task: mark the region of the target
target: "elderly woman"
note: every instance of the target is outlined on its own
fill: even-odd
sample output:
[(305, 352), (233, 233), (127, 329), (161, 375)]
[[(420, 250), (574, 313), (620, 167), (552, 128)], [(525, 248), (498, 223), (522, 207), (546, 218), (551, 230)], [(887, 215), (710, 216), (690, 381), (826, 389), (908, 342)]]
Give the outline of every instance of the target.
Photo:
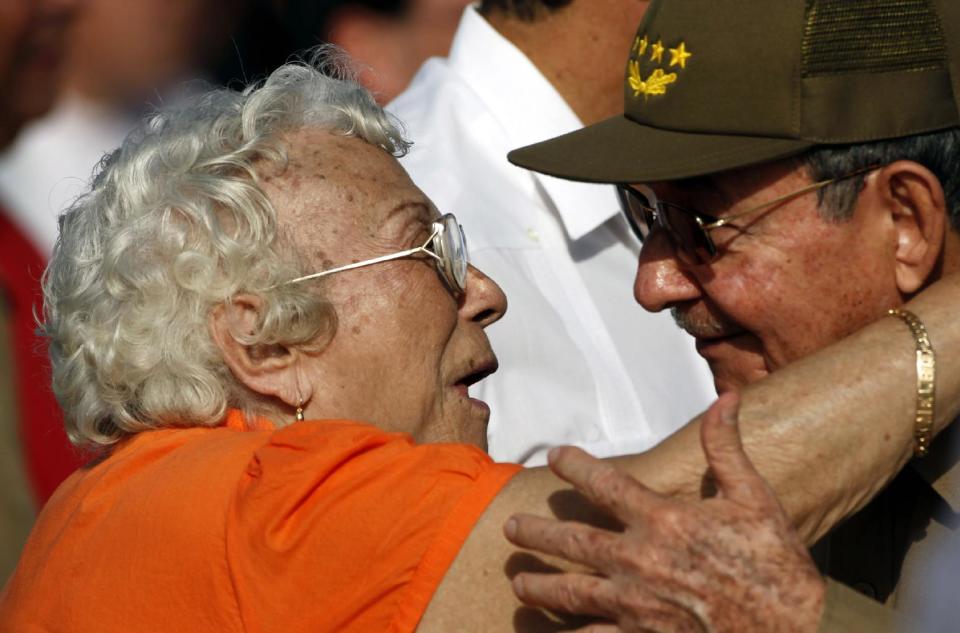
[(506, 299), (495, 283), (467, 265), (464, 237), (453, 215), (441, 216), (392, 157), (409, 146), (387, 116), (357, 84), (293, 64), (277, 71), (258, 90), (214, 92), (150, 119), (105, 161), (89, 193), (61, 218), (61, 236), (45, 279), (45, 332), (49, 335), (54, 387), (74, 443), (101, 449), (102, 458), (67, 481), (45, 510), (0, 607), (0, 630), (132, 630), (411, 630), (478, 515), (519, 467), (493, 464), (482, 450), (489, 409), (468, 395), (468, 387), (497, 368), (484, 329), (504, 314)]
[[(89, 193), (62, 217), (60, 240), (45, 279), (45, 330), (50, 340), (54, 384), (73, 442), (99, 449), (99, 457), (66, 481), (43, 510), (14, 575), (0, 597), (1, 631), (484, 631), (534, 627), (541, 621), (519, 612), (503, 570), (523, 568), (500, 528), (517, 509), (602, 520), (597, 510), (578, 496), (554, 494), (568, 486), (549, 471), (492, 463), (482, 450), (489, 409), (468, 395), (469, 386), (497, 368), (483, 329), (505, 313), (505, 297), (492, 281), (467, 264), (464, 237), (454, 217), (441, 215), (393, 159), (408, 146), (393, 123), (355, 83), (292, 64), (278, 70), (258, 89), (213, 92), (152, 117), (105, 161)], [(783, 517), (749, 508), (747, 529), (725, 531), (739, 552), (774, 553), (784, 565), (750, 604), (773, 617), (804, 606), (816, 621), (824, 586)], [(663, 630), (685, 630), (739, 604), (734, 581), (677, 600), (675, 593), (702, 578), (688, 560), (645, 567), (657, 590), (632, 594)], [(662, 492), (698, 497), (704, 465), (695, 427), (648, 454), (623, 459), (620, 464)], [(617, 511), (617, 492), (631, 492), (609, 469), (568, 451), (553, 466), (571, 482), (610, 483), (607, 496), (592, 496)], [(714, 531), (658, 500), (644, 520), (649, 546), (670, 543), (681, 525), (709, 541)], [(721, 486), (746, 475), (717, 457), (738, 455), (736, 437), (714, 407), (702, 425)], [(775, 399), (762, 384), (747, 395), (746, 416), (756, 436), (788, 437), (802, 426), (783, 414), (783, 426), (759, 424)], [(841, 406), (833, 417), (794, 391), (785, 396), (806, 414), (804, 432), (837, 434), (835, 420), (850, 413)], [(802, 442), (776, 442), (770, 474), (787, 481), (804, 469)], [(846, 378), (844, 364), (829, 357), (804, 376), (807, 394)], [(906, 360), (860, 391), (895, 390), (911, 372)], [(576, 609), (615, 619), (618, 594), (604, 584), (605, 599), (585, 602)], [(865, 345), (857, 361), (876, 362), (889, 356), (885, 345)], [(897, 428), (910, 404), (899, 403), (876, 420)], [(790, 499), (795, 513), (827, 518), (801, 496)], [(886, 444), (888, 452), (909, 452), (910, 429)], [(535, 541), (513, 521), (507, 533), (520, 544)], [(526, 597), (534, 603), (557, 604), (535, 596), (536, 577), (527, 577)], [(544, 548), (577, 560), (576, 547)], [(737, 505), (718, 498), (720, 515)], [(859, 471), (846, 464), (846, 486)], [(654, 548), (644, 560), (665, 560)], [(637, 559), (633, 544), (621, 560)]]

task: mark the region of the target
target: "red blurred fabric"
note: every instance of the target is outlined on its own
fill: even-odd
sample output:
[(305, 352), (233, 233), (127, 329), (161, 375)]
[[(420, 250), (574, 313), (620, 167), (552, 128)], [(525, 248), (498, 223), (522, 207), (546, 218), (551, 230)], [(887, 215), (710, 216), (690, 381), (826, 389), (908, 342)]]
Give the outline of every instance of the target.
[(51, 390), (49, 362), (44, 341), (36, 333), (34, 310), (39, 313), (42, 305), (40, 279), (46, 264), (44, 258), (4, 210), (0, 207), (0, 296), (11, 308), (15, 373), (14, 377), (24, 461), (38, 506), (46, 501), (60, 483), (84, 461), (81, 454), (70, 445), (64, 432), (61, 413)]

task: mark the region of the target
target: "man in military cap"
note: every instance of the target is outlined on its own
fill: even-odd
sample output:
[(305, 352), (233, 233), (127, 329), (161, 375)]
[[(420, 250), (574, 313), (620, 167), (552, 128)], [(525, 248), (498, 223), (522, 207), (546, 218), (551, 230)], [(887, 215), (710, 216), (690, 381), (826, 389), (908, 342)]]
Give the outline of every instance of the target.
[[(649, 310), (671, 309), (678, 324), (696, 338), (698, 351), (709, 362), (719, 392), (736, 390), (843, 337), (886, 314), (903, 320), (903, 337), (917, 348), (916, 415), (902, 424), (913, 425), (917, 458), (864, 510), (815, 551), (824, 571), (867, 595), (912, 613), (922, 613), (938, 587), (923, 565), (943, 551), (959, 551), (956, 514), (960, 508), (960, 455), (950, 431), (931, 443), (928, 421), (935, 404), (935, 350), (921, 320), (899, 306), (937, 279), (960, 270), (960, 10), (960, 5), (943, 0), (792, 0), (773, 3), (689, 0), (653, 3), (637, 33), (626, 67), (625, 113), (579, 131), (512, 152), (510, 159), (516, 164), (566, 179), (618, 183), (623, 207), (644, 244), (634, 288), (637, 300)], [(862, 367), (862, 380), (869, 381), (883, 367)]]

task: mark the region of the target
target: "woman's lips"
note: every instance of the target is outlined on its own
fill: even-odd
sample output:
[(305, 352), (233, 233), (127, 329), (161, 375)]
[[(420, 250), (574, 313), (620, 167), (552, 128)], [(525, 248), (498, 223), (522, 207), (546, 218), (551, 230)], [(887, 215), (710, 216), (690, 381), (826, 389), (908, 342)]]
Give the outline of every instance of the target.
[(469, 396), (469, 389), (467, 385), (463, 383), (457, 383), (454, 387), (461, 397), (468, 401), (471, 405), (489, 413), (490, 409), (486, 402)]

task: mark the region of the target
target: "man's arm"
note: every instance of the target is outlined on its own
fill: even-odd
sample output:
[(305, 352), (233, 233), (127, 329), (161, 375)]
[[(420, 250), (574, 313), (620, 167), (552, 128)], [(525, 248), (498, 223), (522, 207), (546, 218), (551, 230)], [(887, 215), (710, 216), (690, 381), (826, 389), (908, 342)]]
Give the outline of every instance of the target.
[(521, 574), (513, 579), (513, 589), (525, 604), (563, 612), (601, 617), (607, 627), (622, 633), (649, 631), (681, 631), (813, 633), (877, 633), (900, 630), (894, 612), (847, 587), (822, 579), (774, 495), (745, 456), (736, 429), (735, 397), (728, 393), (710, 408), (701, 424), (702, 445), (719, 492), (716, 496), (701, 500), (686, 500), (658, 495), (616, 468), (573, 448), (560, 449), (551, 455), (550, 469), (623, 524), (623, 530), (611, 531), (529, 515), (516, 515), (503, 528), (508, 539), (516, 545), (584, 564), (589, 573)]
[(702, 445), (718, 494), (703, 500), (686, 500), (657, 494), (613, 465), (573, 448), (558, 449), (551, 454), (550, 469), (623, 525), (621, 529), (610, 530), (530, 515), (515, 515), (504, 527), (506, 537), (516, 545), (579, 563), (589, 568), (586, 573), (523, 573), (513, 579), (514, 592), (527, 604), (560, 612), (594, 616), (617, 626), (622, 633), (710, 631), (716, 633), (778, 632), (783, 633), (815, 633), (823, 611), (826, 587), (808, 552), (771, 491), (743, 452), (736, 425), (737, 401), (735, 394), (724, 394), (704, 416), (701, 425)]
[[(791, 365), (749, 387), (742, 393), (740, 423), (746, 452), (781, 500), (782, 505), (805, 541), (810, 544), (844, 518), (859, 509), (899, 471), (912, 455), (916, 384), (916, 360), (913, 339), (901, 320), (885, 317), (843, 341)], [(521, 471), (488, 508), (449, 570), (421, 624), (421, 630), (509, 630), (517, 616), (520, 630), (537, 630), (515, 610), (520, 606), (504, 577), (523, 566), (516, 550), (503, 539), (500, 529), (509, 516), (518, 512), (602, 522), (602, 514), (591, 510), (546, 468)], [(960, 276), (954, 275), (933, 285), (906, 306), (925, 323), (938, 357), (936, 431), (942, 430), (960, 411), (960, 354), (948, 354), (947, 350), (960, 350), (960, 324), (955, 316), (960, 295)], [(621, 468), (656, 492), (692, 499), (700, 497), (706, 465), (699, 443), (699, 419), (647, 453), (612, 460)]]

